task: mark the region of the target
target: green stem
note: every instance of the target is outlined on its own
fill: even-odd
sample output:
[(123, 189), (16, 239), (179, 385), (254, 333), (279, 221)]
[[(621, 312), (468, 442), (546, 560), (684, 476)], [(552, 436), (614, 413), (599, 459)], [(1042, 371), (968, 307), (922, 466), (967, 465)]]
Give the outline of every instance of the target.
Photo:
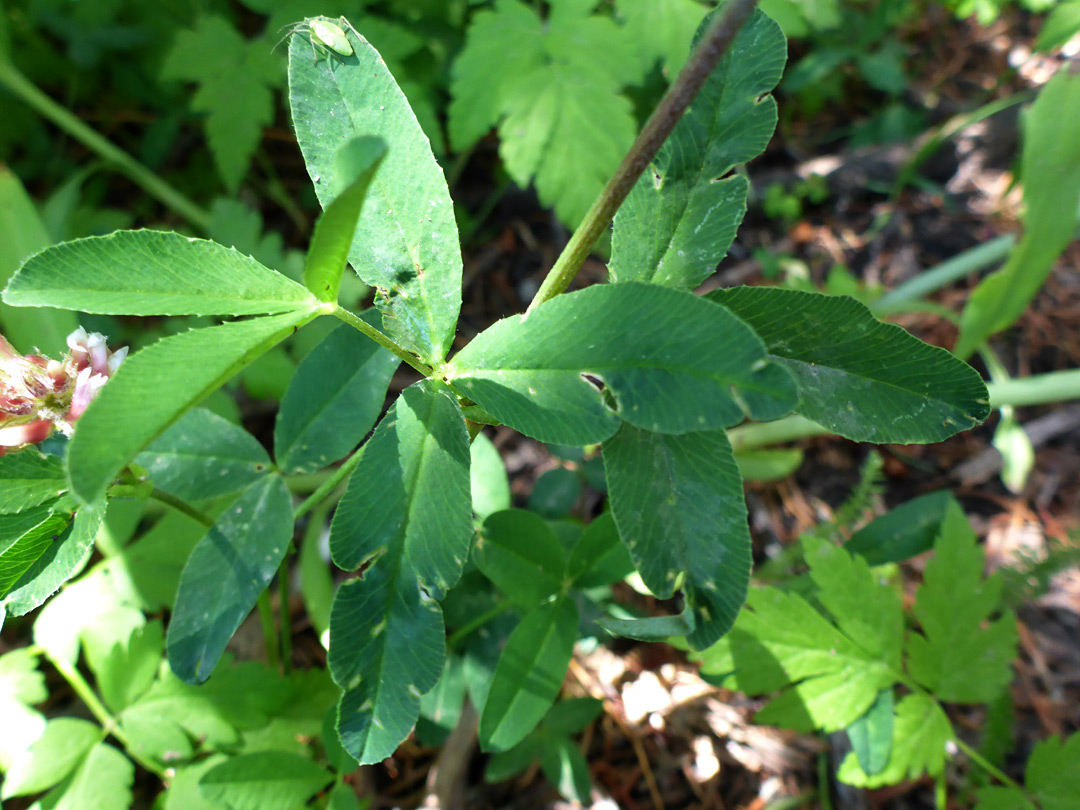
[(150, 497), (184, 514), (203, 525), (207, 527), (212, 527), (216, 521), (207, 515), (189, 504), (184, 500), (156, 488), (151, 492)]
[(40, 114), (119, 170), (146, 192), (183, 217), (200, 230), (207, 231), (210, 225), (210, 215), (176, 189), (111, 142), (89, 127), (33, 84), (10, 62), (0, 57), (0, 84)]
[(266, 651), (267, 665), (272, 669), (278, 668), (280, 659), (275, 620), (270, 597), (269, 589), (267, 588), (258, 596), (257, 605), (261, 620)]
[(1006, 258), (1016, 242), (1016, 236), (1008, 234), (973, 247), (918, 275), (881, 296), (871, 307), (876, 316), (881, 317), (907, 310), (910, 303), (936, 291), (971, 273), (983, 271)]
[(994, 765), (975, 749), (958, 738), (954, 740), (959, 749), (970, 759), (982, 768), (1000, 782), (1023, 792), (1023, 787), (1016, 782)]
[(435, 373), (433, 368), (422, 361), (417, 356), (401, 347), (374, 327), (343, 307), (335, 304), (334, 309), (327, 312), (332, 315), (347, 323), (386, 349), (426, 377), (431, 377)]
[(754, 11), (756, 0), (729, 0), (722, 13), (709, 28), (687, 63), (648, 120), (613, 176), (592, 206), (555, 263), (529, 306), (529, 311), (565, 291), (599, 238), (610, 225), (616, 212), (636, 182), (655, 156), (709, 76), (724, 55), (741, 27)]
[(113, 735), (127, 747), (128, 743), (126, 736), (118, 726), (117, 722), (76, 667), (65, 660), (53, 656), (45, 650), (45, 656), (53, 666), (64, 678), (87, 707), (106, 732)]
[(364, 450), (363, 446), (355, 451), (342, 465), (337, 468), (321, 483), (317, 489), (294, 510), (294, 522), (298, 520), (317, 505), (347, 477), (360, 462)]
[(504, 601), (474, 619), (452, 633), (448, 638), (446, 644), (448, 650), (453, 650), (467, 637), (473, 632), (508, 610), (510, 606), (509, 601)]

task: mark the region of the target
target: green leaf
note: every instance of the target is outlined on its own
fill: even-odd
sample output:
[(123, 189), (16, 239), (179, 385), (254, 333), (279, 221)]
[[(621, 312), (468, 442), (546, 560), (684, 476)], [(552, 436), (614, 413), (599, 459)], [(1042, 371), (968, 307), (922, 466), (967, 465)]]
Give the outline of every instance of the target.
[(1021, 789), (1009, 787), (989, 787), (978, 790), (979, 803), (974, 810), (1039, 810), (1024, 794)]
[(195, 501), (233, 493), (243, 489), (267, 474), (271, 467), (271, 460), (262, 445), (243, 428), (203, 408), (195, 408), (184, 415), (135, 457), (135, 462), (145, 468), (156, 487), (184, 500)]
[(207, 127), (210, 146), (215, 162), (227, 188), (234, 193), (247, 172), (250, 161), (261, 140), (263, 129), (273, 123), (274, 111), (272, 88), (279, 82), (280, 65), (263, 39), (247, 43), (228, 21), (215, 15), (199, 15), (196, 29), (179, 32), (162, 68), (162, 79), (196, 81), (200, 86), (192, 101), (193, 110), (207, 113)]
[(531, 608), (561, 590), (564, 573), (563, 554), (558, 538), (542, 517), (530, 511), (517, 509), (512, 509), (494, 513), (487, 518), (478, 532), (471, 559), (508, 599), (526, 608)]
[(545, 21), (520, 0), (498, 0), (493, 10), (473, 14), (464, 49), (453, 65), (449, 127), (452, 145), (459, 151), (468, 147), (494, 125), (499, 124), (500, 154), (510, 176), (523, 188), (534, 180), (542, 203), (555, 207), (561, 220), (576, 226), (633, 141), (636, 128), (631, 103), (620, 92), (623, 85), (636, 83), (642, 72), (632, 45), (608, 16), (590, 14), (596, 4), (590, 0), (562, 0), (552, 3), (550, 17)]
[(893, 727), (893, 692), (891, 687), (881, 691), (867, 712), (850, 724), (846, 730), (851, 746), (863, 771), (870, 776), (878, 775), (885, 767), (891, 755), (891, 750)]
[(225, 755), (216, 754), (192, 764), (174, 768), (174, 773), (164, 794), (164, 803), (163, 810), (228, 810), (223, 805), (209, 801), (203, 796), (198, 783), (204, 773), (224, 761)]
[(74, 240), (46, 249), (27, 259), (3, 292), (4, 301), (15, 306), (51, 306), (94, 313), (128, 315), (240, 315), (281, 313), (310, 308), (319, 303), (304, 287), (236, 250), (212, 242), (169, 232), (138, 229)]
[(918, 779), (925, 775), (938, 776), (943, 772), (946, 759), (946, 747), (954, 736), (950, 722), (938, 703), (926, 695), (917, 693), (904, 696), (897, 706), (893, 725), (892, 752), (888, 764), (878, 775), (870, 776), (863, 771), (854, 752), (849, 753), (839, 768), (837, 776), (841, 781), (854, 786), (870, 788), (897, 783), (909, 779)]
[(26, 511), (10, 515), (0, 515), (0, 599), (6, 596), (20, 580), (57, 540), (71, 519), (70, 513), (55, 512), (46, 504)]
[(699, 649), (713, 643), (730, 628), (745, 599), (751, 564), (751, 547), (742, 482), (724, 431), (707, 431), (671, 436), (644, 431), (627, 424), (602, 447), (614, 521), (646, 586), (660, 598), (670, 598), (682, 577), (688, 611), (693, 617), (693, 629), (687, 634), (690, 645)]
[[(6, 285), (19, 266), (27, 257), (49, 245), (50, 239), (42, 219), (18, 178), (6, 166), (0, 166), (0, 285)], [(47, 355), (59, 355), (66, 350), (66, 336), (79, 327), (75, 314), (48, 308), (19, 309), (0, 303), (0, 331), (20, 352), (29, 352), (35, 348)]]
[(833, 616), (835, 624), (800, 595), (769, 587), (751, 589), (744, 609), (729, 634), (702, 655), (702, 672), (724, 678), (725, 684), (754, 695), (788, 688), (757, 714), (757, 720), (802, 730), (821, 729), (829, 732), (844, 729), (868, 710), (881, 690), (892, 686), (899, 674), (903, 619), (900, 598), (891, 590), (879, 585), (864, 562), (821, 540), (809, 536), (803, 540), (813, 582), (819, 589), (815, 594)]
[(613, 281), (643, 281), (691, 290), (711, 274), (728, 250), (744, 214), (749, 183), (744, 176), (732, 174), (733, 169), (764, 151), (777, 122), (776, 102), (767, 93), (774, 88), (782, 75), (786, 58), (786, 41), (778, 25), (759, 10), (743, 25), (730, 48), (648, 168), (639, 179), (615, 217), (610, 272)]
[(606, 512), (593, 520), (582, 533), (571, 551), (567, 567), (567, 574), (577, 588), (591, 588), (620, 581), (634, 571), (634, 564), (625, 545), (620, 539), (612, 513)]
[(724, 306), (751, 326), (766, 344), (771, 357), (791, 371), (799, 386), (799, 401), (795, 411), (840, 435), (858, 441), (909, 443), (932, 443), (981, 423), (990, 412), (985, 385), (975, 371), (944, 350), (923, 343), (899, 327), (877, 321), (865, 306), (854, 299), (776, 288), (740, 287), (712, 292), (706, 297)]
[(376, 304), (384, 313), (384, 325), (390, 337), (431, 364), (441, 364), (453, 340), (459, 310), (462, 264), (453, 209), (443, 174), (409, 105), (378, 53), (367, 41), (347, 32), (355, 55), (312, 61), (309, 44), (301, 37), (292, 37), (289, 61), (290, 104), (298, 140), (318, 197), (324, 208), (330, 205), (338, 188), (336, 153), (342, 145), (360, 135), (375, 135), (392, 145), (369, 186), (364, 207), (367, 215), (353, 237), (349, 260), (362, 280), (378, 289)]
[(1024, 236), (1010, 255), (1004, 267), (984, 279), (969, 298), (961, 318), (961, 327), (955, 350), (957, 357), (966, 358), (988, 337), (1012, 324), (1026, 308), (1050, 273), (1055, 261), (1073, 237), (1080, 213), (1080, 139), (1073, 136), (1080, 130), (1080, 75), (1062, 69), (1041, 90), (1038, 97), (1025, 116), (1021, 173), (1024, 184)]
[(1051, 51), (1063, 46), (1080, 31), (1080, 0), (1063, 0), (1054, 5), (1044, 21), (1036, 42), (1036, 50), (1043, 51)]
[(623, 619), (607, 617), (598, 620), (597, 624), (612, 635), (650, 642), (661, 642), (676, 637), (688, 636), (695, 631), (694, 615), (688, 610), (683, 613), (675, 616), (661, 616), (636, 619)]
[(1002, 580), (997, 574), (983, 579), (985, 559), (976, 537), (959, 505), (954, 502), (947, 509), (933, 557), (926, 565), (923, 584), (918, 588), (914, 610), (924, 635), (912, 634), (908, 640), (908, 671), (940, 700), (969, 703), (984, 703), (993, 700), (1012, 680), (1011, 662), (1016, 656), (1017, 634), (1015, 617), (1008, 610), (996, 621), (988, 621), (990, 615), (1000, 607)]
[(57, 498), (67, 487), (61, 460), (56, 456), (42, 454), (32, 447), (0, 457), (0, 514), (19, 512)]
[(555, 734), (570, 735), (580, 732), (603, 713), (603, 701), (592, 698), (571, 698), (557, 701), (546, 714), (541, 724), (544, 730)]
[(283, 751), (270, 750), (233, 757), (207, 771), (198, 782), (203, 795), (234, 810), (292, 810), (305, 804), (313, 796), (334, 780), (330, 772), (308, 759)]
[(289, 546), (293, 530), (291, 499), (282, 479), (277, 476), (267, 476), (250, 485), (229, 507), (194, 549), (181, 577), (175, 605), (168, 631), (168, 655), (171, 668), (183, 680), (193, 683), (206, 680), (215, 667), (230, 638), (253, 607), (258, 596), (273, 578)]
[(791, 475), (802, 465), (803, 453), (799, 448), (736, 450), (734, 457), (741, 476), (744, 480), (757, 482), (781, 480)]
[[(430, 725), (422, 738), (424, 746), (443, 745), (451, 732), (456, 726), (461, 716), (466, 693), (466, 679), (462, 658), (458, 656), (448, 656), (438, 683), (422, 697), (420, 705), (421, 721)], [(420, 734), (419, 724), (416, 732)]]
[(693, 0), (618, 0), (616, 7), (620, 16), (624, 18), (624, 29), (626, 37), (635, 44), (641, 65), (646, 71), (650, 70), (659, 62), (666, 77), (673, 81), (690, 54), (693, 37), (706, 12), (706, 8)]
[(346, 455), (366, 436), (380, 414), (391, 377), (401, 361), (348, 324), (341, 324), (310, 352), (300, 365), (282, 401), (275, 426), (274, 440), (275, 454), (283, 471), (288, 473), (307, 472), (322, 468)]
[(329, 666), (335, 682), (345, 690), (340, 704), (338, 729), (345, 749), (362, 763), (374, 763), (390, 755), (418, 719), (420, 696), (434, 686), (441, 674), (445, 641), (442, 614), (437, 602), (460, 577), (472, 531), (469, 503), (468, 437), (458, 404), (434, 383), (424, 382), (406, 389), (369, 439), (333, 519), (330, 544), (335, 563), (348, 571), (370, 561), (361, 578), (342, 584), (332, 606)]
[(578, 612), (571, 599), (564, 597), (539, 607), (525, 617), (510, 636), (500, 658), (480, 717), (479, 736), (481, 748), (486, 751), (506, 750), (523, 740), (549, 710), (561, 687), (577, 636)]
[(479, 433), (471, 444), (470, 479), (472, 506), (474, 512), (480, 520), (495, 512), (510, 508), (511, 502), (510, 487), (505, 465), (499, 452), (491, 440), (484, 433)]
[(132, 800), (131, 786), (134, 780), (134, 766), (128, 758), (111, 746), (101, 743), (93, 747), (66, 784), (60, 786), (42, 800), (42, 805), (53, 810), (83, 810), (88, 807), (97, 810), (129, 810)]
[(118, 712), (137, 701), (151, 686), (161, 666), (162, 653), (164, 648), (164, 635), (161, 622), (156, 620), (135, 629), (127, 641), (114, 646), (96, 672), (99, 690), (106, 703), (114, 712)]
[(552, 519), (562, 518), (569, 514), (581, 494), (582, 488), (581, 477), (574, 471), (560, 466), (542, 473), (534, 484), (529, 497), (528, 508), (545, 518)]
[(95, 500), (132, 459), (191, 406), (216, 388), (264, 351), (282, 340), (315, 315), (309, 311), (299, 311), (286, 314), (224, 324), (210, 328), (195, 330), (165, 338), (129, 357), (81, 417), (68, 449), (69, 476), (74, 494), (87, 503)]
[(941, 490), (910, 499), (856, 531), (844, 545), (846, 551), (861, 556), (870, 566), (875, 566), (904, 561), (931, 549), (949, 505), (956, 502), (949, 490)]
[(79, 508), (68, 530), (62, 533), (57, 542), (51, 544), (14, 585), (2, 602), (10, 616), (22, 616), (41, 605), (66, 582), (80, 571), (89, 559), (94, 547), (94, 542), (104, 516), (106, 503), (102, 501)]
[(732, 426), (748, 415), (767, 420), (786, 414), (795, 401), (794, 383), (780, 366), (768, 363), (759, 337), (725, 309), (689, 293), (646, 284), (628, 283), (615, 285), (598, 285), (551, 299), (525, 317), (515, 315), (498, 322), (470, 342), (447, 367), (448, 376), (489, 413), (523, 433), (544, 442), (582, 446), (612, 437), (623, 420), (644, 430), (676, 434)]
[[(44, 731), (47, 721), (40, 713), (30, 708), (29, 705), (43, 702), (49, 697), (43, 674), (36, 669), (37, 657), (28, 648), (20, 648), (0, 656), (0, 717), (4, 717), (4, 732), (0, 736), (0, 769), (9, 770), (15, 762)], [(2, 620), (3, 605), (0, 603), (0, 624)]]
[(349, 252), (369, 186), (386, 151), (385, 143), (380, 139), (362, 136), (345, 143), (338, 151), (334, 159), (335, 196), (316, 223), (304, 267), (304, 284), (321, 301), (336, 302)]
[(565, 737), (555, 736), (545, 739), (539, 753), (541, 766), (545, 776), (559, 791), (561, 795), (575, 802), (586, 803), (590, 801), (591, 785), (589, 766), (577, 743)]
[(40, 737), (12, 765), (5, 774), (0, 795), (2, 799), (42, 792), (61, 782), (72, 772), (100, 740), (101, 734), (99, 727), (93, 723), (81, 719), (61, 717), (49, 721)]
[[(1080, 759), (1080, 734), (1074, 733), (1065, 740), (1055, 737), (1040, 741), (1033, 750), (1026, 766), (1025, 787), (1028, 794), (1038, 802), (1042, 810), (1075, 810), (1080, 807), (1080, 772), (1075, 765)], [(979, 791), (979, 804), (975, 810), (1034, 810), (1034, 806), (1020, 792), (1010, 788), (987, 788)]]

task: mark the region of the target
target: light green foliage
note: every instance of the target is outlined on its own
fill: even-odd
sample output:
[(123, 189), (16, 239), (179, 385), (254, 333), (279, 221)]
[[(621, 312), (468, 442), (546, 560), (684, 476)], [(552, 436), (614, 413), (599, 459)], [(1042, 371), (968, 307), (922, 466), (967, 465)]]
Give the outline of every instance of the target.
[(303, 805), (314, 795), (329, 784), (333, 777), (328, 771), (308, 759), (283, 751), (264, 751), (230, 758), (205, 772), (199, 780), (199, 787), (204, 796), (233, 810), (290, 810)]
[(992, 787), (979, 790), (979, 803), (975, 810), (1034, 810), (1035, 806), (1030, 799), (1037, 801), (1040, 810), (1077, 810), (1080, 806), (1080, 770), (1076, 767), (1080, 759), (1080, 734), (1074, 734), (1064, 740), (1055, 737), (1039, 742), (1035, 747), (1027, 763), (1025, 778), (1025, 791), (1027, 795), (1013, 788)]
[(739, 287), (712, 292), (705, 297), (724, 306), (750, 325), (765, 343), (771, 357), (788, 369), (797, 380), (800, 394), (796, 411), (838, 434), (859, 441), (890, 442), (934, 442), (970, 428), (984, 420), (990, 411), (984, 384), (977, 373), (944, 350), (919, 341), (899, 327), (877, 321), (865, 306), (854, 299), (766, 287)]
[(777, 24), (758, 11), (739, 32), (733, 44), (649, 167), (637, 182), (615, 219), (610, 270), (613, 281), (644, 281), (690, 290), (709, 276), (726, 253), (745, 212), (749, 180), (731, 170), (761, 153), (775, 129), (777, 114), (775, 101), (767, 94), (780, 80), (786, 58), (786, 42)]
[(1041, 51), (1050, 51), (1062, 46), (1080, 31), (1080, 0), (1060, 0), (1051, 10), (1045, 21), (1037, 39), (1036, 48)]
[(0, 599), (6, 596), (59, 536), (70, 520), (70, 514), (65, 511), (54, 511), (48, 503), (16, 514), (0, 515)]
[(989, 702), (1007, 686), (1012, 676), (1010, 664), (1016, 653), (1017, 633), (1015, 617), (1008, 610), (998, 620), (988, 621), (1000, 604), (1002, 580), (998, 575), (983, 579), (984, 555), (968, 522), (959, 506), (953, 503), (946, 512), (933, 558), (926, 566), (923, 583), (918, 590), (914, 611), (922, 629), (922, 635), (912, 634), (907, 641), (908, 669), (912, 676), (941, 700), (968, 703)]
[(106, 810), (127, 810), (131, 807), (132, 796), (131, 787), (134, 780), (134, 764), (113, 746), (98, 742), (89, 752), (72, 774), (70, 780), (61, 784), (43, 799), (43, 805), (58, 810), (79, 810), (90, 807)]
[(693, 35), (707, 11), (706, 7), (695, 0), (619, 0), (616, 4), (617, 13), (623, 18), (625, 35), (635, 46), (643, 70), (650, 71), (659, 64), (667, 78), (672, 82), (689, 56)]
[(506, 598), (527, 609), (531, 608), (560, 591), (563, 583), (564, 573), (563, 551), (554, 532), (542, 518), (530, 510), (505, 510), (489, 515), (478, 531), (471, 555), (472, 562), (496, 585)]
[(100, 739), (100, 731), (95, 724), (81, 719), (60, 717), (49, 721), (40, 737), (7, 769), (0, 793), (0, 798), (6, 799), (16, 796), (29, 795), (45, 791), (64, 780), (78, 765)]
[(295, 37), (290, 44), (289, 77), (290, 100), (297, 137), (318, 197), (325, 210), (340, 191), (336, 158), (340, 147), (357, 136), (377, 136), (392, 145), (367, 189), (364, 227), (356, 229), (349, 254), (350, 263), (365, 282), (377, 287), (376, 305), (383, 311), (386, 334), (434, 365), (443, 361), (453, 337), (461, 300), (461, 256), (453, 210), (444, 176), (409, 104), (375, 48), (349, 31), (355, 54), (339, 66), (325, 60), (313, 64), (307, 45)]
[(550, 16), (544, 21), (522, 0), (498, 0), (493, 9), (474, 14), (467, 36), (466, 45), (454, 64), (449, 122), (451, 145), (458, 150), (465, 149), (498, 124), (501, 156), (510, 176), (522, 187), (534, 181), (542, 203), (554, 207), (561, 220), (572, 226), (578, 223), (631, 144), (636, 127), (630, 102), (620, 94), (621, 87), (636, 83), (643, 67), (630, 41), (610, 18), (591, 14), (597, 0), (557, 0), (551, 4)]
[(732, 426), (748, 415), (764, 420), (787, 414), (796, 393), (789, 376), (776, 365), (764, 363), (766, 353), (759, 339), (743, 323), (715, 305), (689, 293), (637, 283), (599, 285), (551, 299), (524, 319), (514, 315), (495, 324), (476, 338), (454, 358), (448, 369), (450, 378), (478, 404), (505, 423), (540, 441), (578, 446), (604, 440), (615, 434), (622, 420), (646, 430), (675, 434)]
[(334, 561), (340, 567), (350, 571), (371, 560), (362, 578), (353, 579), (340, 586), (331, 611), (329, 667), (336, 683), (344, 690), (339, 709), (338, 729), (347, 752), (363, 763), (376, 762), (390, 755), (417, 720), (421, 696), (435, 685), (442, 671), (445, 641), (442, 612), (437, 602), (460, 577), (473, 527), (469, 506), (468, 437), (458, 404), (431, 382), (407, 388), (376, 429), (336, 511), (329, 540)]
[(471, 459), (470, 466), (471, 496), (473, 512), (481, 520), (493, 513), (511, 507), (511, 496), (509, 482), (505, 465), (497, 449), (487, 435), (480, 432), (473, 441), (470, 448)]
[(0, 514), (19, 512), (57, 498), (66, 488), (63, 466), (59, 457), (42, 455), (35, 449), (29, 448), (21, 452), (0, 456)]
[(1054, 262), (1072, 238), (1080, 218), (1080, 139), (1074, 136), (1080, 129), (1080, 75), (1062, 69), (1040, 92), (1024, 119), (1021, 177), (1024, 184), (1024, 235), (1003, 267), (982, 281), (971, 296), (961, 317), (961, 330), (955, 350), (958, 357), (966, 358), (988, 337), (1012, 324), (1029, 304), (1051, 271)]
[(283, 78), (280, 62), (271, 52), (264, 41), (247, 42), (227, 20), (210, 14), (200, 16), (194, 29), (179, 32), (162, 68), (162, 78), (195, 82), (200, 86), (191, 102), (195, 111), (207, 114), (207, 135), (216, 166), (227, 188), (234, 193), (246, 175), (252, 157), (261, 142), (263, 128), (274, 122), (273, 88), (279, 86)]

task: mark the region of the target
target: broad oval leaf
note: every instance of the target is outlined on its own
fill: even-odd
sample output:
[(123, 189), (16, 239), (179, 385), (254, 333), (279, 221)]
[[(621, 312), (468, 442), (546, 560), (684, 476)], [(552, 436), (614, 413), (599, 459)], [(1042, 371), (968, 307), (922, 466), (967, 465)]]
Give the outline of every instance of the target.
[(877, 321), (864, 305), (852, 298), (765, 287), (741, 287), (710, 292), (708, 298), (728, 308), (760, 334), (773, 358), (787, 367), (799, 385), (798, 413), (851, 440), (884, 443), (929, 443), (939, 441), (981, 423), (989, 413), (989, 402), (985, 384), (974, 370), (943, 349), (925, 344), (898, 326)]
[(155, 486), (179, 498), (190, 501), (205, 499), (240, 491), (271, 470), (271, 460), (262, 445), (243, 428), (203, 408), (195, 408), (184, 415), (135, 458), (135, 462), (146, 469)]
[(73, 493), (85, 502), (94, 501), (134, 457), (192, 405), (211, 392), (260, 354), (289, 335), (300, 325), (316, 316), (307, 310), (194, 330), (166, 338), (133, 354), (103, 388), (80, 419), (68, 449), (68, 471)]
[(446, 374), (479, 405), (505, 423), (542, 442), (580, 446), (601, 441), (615, 434), (622, 420), (646, 430), (675, 434), (732, 426), (748, 415), (757, 419), (774, 419), (786, 414), (795, 403), (795, 383), (781, 367), (768, 363), (764, 346), (751, 329), (725, 309), (690, 293), (642, 283), (594, 286), (550, 300), (526, 316), (510, 316), (479, 335), (454, 358)]
[(206, 771), (199, 781), (199, 788), (204, 797), (215, 803), (220, 803), (233, 810), (292, 810), (305, 805), (307, 801), (333, 781), (333, 776), (329, 771), (312, 761), (297, 754), (281, 750), (266, 750), (232, 757)]
[(4, 302), (17, 306), (48, 306), (94, 313), (129, 315), (240, 315), (281, 313), (306, 308), (319, 302), (301, 285), (232, 248), (170, 232), (137, 229), (70, 241), (43, 250), (28, 259), (9, 283), (3, 294)]
[(282, 479), (277, 476), (267, 476), (254, 483), (233, 502), (195, 547), (182, 573), (167, 637), (169, 663), (174, 673), (188, 683), (202, 682), (210, 676), (230, 638), (253, 607), (257, 598), (273, 578), (289, 546), (293, 529), (291, 499)]
[(615, 217), (610, 270), (612, 281), (644, 281), (690, 290), (710, 276), (726, 253), (745, 212), (749, 182), (743, 176), (731, 174), (733, 168), (762, 153), (775, 128), (777, 119), (776, 102), (767, 94), (780, 80), (786, 59), (786, 41), (779, 26), (759, 10), (742, 27), (728, 50), (651, 164), (645, 170)]
[(356, 136), (373, 135), (392, 145), (367, 191), (363, 217), (353, 238), (349, 259), (361, 279), (379, 290), (376, 303), (384, 314), (386, 331), (397, 343), (411, 349), (431, 364), (441, 363), (453, 340), (460, 305), (462, 264), (455, 218), (446, 182), (412, 110), (380, 55), (366, 40), (347, 31), (354, 54), (313, 61), (309, 43), (301, 36), (292, 37), (289, 59), (290, 102), (296, 135), (317, 195), (324, 208), (329, 207), (337, 189), (335, 157), (338, 149)]
[(348, 324), (340, 324), (311, 351), (299, 366), (282, 401), (275, 426), (274, 438), (275, 454), (283, 470), (288, 473), (313, 471), (340, 459), (356, 446), (369, 431), (379, 416), (390, 380), (401, 361)]
[(564, 574), (563, 552), (557, 536), (543, 519), (534, 512), (520, 509), (509, 509), (489, 515), (478, 532), (472, 555), (473, 562), (499, 589), (508, 599), (527, 608), (532, 608), (542, 600), (559, 592)]
[(40, 453), (35, 448), (27, 448), (21, 451), (0, 457), (0, 514), (22, 511), (58, 497), (68, 487), (60, 457)]
[(731, 627), (746, 597), (751, 564), (751, 546), (742, 481), (724, 431), (710, 431), (674, 436), (652, 433), (625, 424), (616, 436), (604, 444), (603, 453), (613, 518), (646, 586), (660, 598), (670, 597), (682, 577), (688, 611), (693, 620), (693, 631), (687, 634), (688, 643), (699, 649), (713, 643)]
[(480, 717), (479, 736), (481, 748), (486, 751), (503, 751), (515, 745), (527, 736), (546, 714), (557, 696), (562, 685), (577, 636), (578, 612), (573, 602), (567, 596), (539, 607), (528, 614), (511, 634), (499, 659)]

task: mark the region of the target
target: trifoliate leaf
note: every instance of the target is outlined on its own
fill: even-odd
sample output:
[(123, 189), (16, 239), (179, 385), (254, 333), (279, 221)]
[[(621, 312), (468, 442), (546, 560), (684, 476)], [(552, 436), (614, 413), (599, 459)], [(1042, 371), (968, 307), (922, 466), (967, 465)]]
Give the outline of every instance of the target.
[(558, 0), (552, 3), (550, 18), (543, 20), (521, 0), (499, 0), (493, 10), (477, 13), (467, 35), (466, 46), (454, 66), (449, 125), (452, 145), (458, 150), (468, 146), (498, 123), (501, 155), (512, 178), (522, 187), (534, 180), (542, 203), (553, 207), (566, 223), (576, 226), (632, 142), (636, 129), (630, 101), (619, 93), (623, 85), (635, 83), (640, 75), (640, 62), (629, 42), (611, 18), (591, 14), (596, 0)]
[(975, 535), (959, 506), (954, 502), (948, 506), (932, 560), (926, 566), (923, 585), (918, 589), (914, 612), (922, 627), (923, 635), (911, 634), (908, 643), (908, 671), (940, 700), (976, 703), (989, 702), (1007, 686), (1012, 677), (1010, 664), (1016, 653), (1017, 635), (1015, 619), (1009, 611), (998, 620), (987, 623), (988, 616), (999, 606), (1002, 582), (997, 575), (983, 579), (984, 554), (977, 544)]

